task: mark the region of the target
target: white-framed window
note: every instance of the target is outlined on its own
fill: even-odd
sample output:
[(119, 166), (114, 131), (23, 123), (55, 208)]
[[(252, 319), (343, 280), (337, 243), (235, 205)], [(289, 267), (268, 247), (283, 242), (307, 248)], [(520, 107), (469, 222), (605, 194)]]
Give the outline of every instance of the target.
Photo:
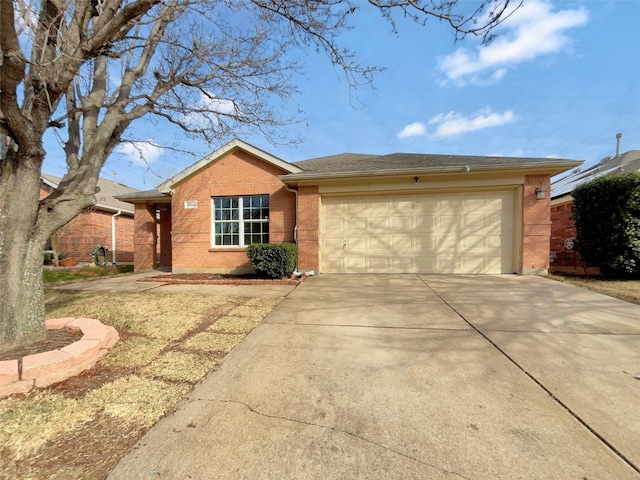
[(253, 195), (251, 196), (229, 196), (213, 197), (213, 235), (212, 242), (214, 247), (237, 246), (241, 247), (256, 243), (269, 243), (269, 195)]

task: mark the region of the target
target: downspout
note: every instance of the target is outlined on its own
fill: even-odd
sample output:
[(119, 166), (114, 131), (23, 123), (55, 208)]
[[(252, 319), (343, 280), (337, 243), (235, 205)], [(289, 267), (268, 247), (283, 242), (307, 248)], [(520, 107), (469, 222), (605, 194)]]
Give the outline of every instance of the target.
[[(298, 226), (298, 218), (299, 214), (298, 209), (298, 193), (297, 189), (291, 189), (288, 185), (284, 184), (285, 191), (294, 192), (296, 201), (295, 216), (295, 224), (293, 234), (296, 245), (298, 244), (297, 234)], [(299, 274), (298, 269), (298, 261), (296, 258), (296, 271), (293, 273), (297, 275)]]
[(112, 214), (111, 220), (112, 226), (111, 230), (112, 240), (112, 264), (115, 265), (116, 263), (116, 217), (120, 216), (123, 212), (121, 210), (117, 210), (119, 211), (113, 215)]

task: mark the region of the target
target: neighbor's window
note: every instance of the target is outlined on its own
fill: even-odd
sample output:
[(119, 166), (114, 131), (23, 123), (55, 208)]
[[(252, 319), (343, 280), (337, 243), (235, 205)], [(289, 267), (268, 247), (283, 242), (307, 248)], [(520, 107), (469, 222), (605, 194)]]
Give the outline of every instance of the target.
[(269, 195), (257, 195), (255, 196), (213, 197), (214, 223), (213, 246), (247, 246), (253, 243), (269, 243)]

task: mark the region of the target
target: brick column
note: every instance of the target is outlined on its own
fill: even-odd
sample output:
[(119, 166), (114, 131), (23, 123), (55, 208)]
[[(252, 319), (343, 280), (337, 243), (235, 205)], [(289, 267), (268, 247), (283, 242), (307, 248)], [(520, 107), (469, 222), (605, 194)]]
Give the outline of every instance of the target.
[(319, 271), (319, 249), (320, 198), (318, 186), (300, 186), (298, 189), (298, 217), (297, 242), (299, 251), (298, 268), (300, 271), (311, 270)]
[(156, 268), (156, 243), (157, 239), (156, 218), (156, 208), (154, 204), (148, 204), (135, 204), (134, 225), (134, 270), (150, 270)]
[[(549, 266), (550, 242), (551, 231), (550, 212), (550, 175), (526, 175), (523, 190), (523, 224), (522, 247), (522, 274), (538, 274), (547, 275)], [(540, 187), (546, 190), (546, 198), (541, 200), (537, 199), (535, 190)]]

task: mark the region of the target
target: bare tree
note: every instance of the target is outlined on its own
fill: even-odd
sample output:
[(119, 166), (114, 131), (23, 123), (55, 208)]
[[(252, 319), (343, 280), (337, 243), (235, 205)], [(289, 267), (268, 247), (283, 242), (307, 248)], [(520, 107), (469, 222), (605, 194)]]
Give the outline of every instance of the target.
[[(340, 47), (340, 34), (350, 27), (350, 18), (362, 8), (375, 8), (393, 24), (394, 11), (421, 23), (432, 17), (447, 22), (458, 35), (476, 35), (488, 40), (491, 30), (515, 8), (508, 0), (467, 1), (455, 0), (266, 0), (0, 0), (0, 50), (2, 54), (0, 80), (0, 257), (0, 351), (44, 338), (44, 307), (41, 272), (43, 247), (48, 237), (95, 201), (96, 185), (101, 168), (134, 120), (154, 116), (210, 141), (221, 141), (246, 126), (273, 138), (293, 119), (282, 115), (283, 108), (295, 98), (296, 89), (291, 76), (300, 66), (295, 56), (296, 49), (313, 47), (327, 53), (330, 61), (341, 68), (351, 85), (370, 82), (377, 67), (359, 64), (353, 53)], [(42, 138), (48, 129), (55, 129), (61, 141), (68, 169), (54, 193), (39, 201), (40, 172), (46, 154)]]

